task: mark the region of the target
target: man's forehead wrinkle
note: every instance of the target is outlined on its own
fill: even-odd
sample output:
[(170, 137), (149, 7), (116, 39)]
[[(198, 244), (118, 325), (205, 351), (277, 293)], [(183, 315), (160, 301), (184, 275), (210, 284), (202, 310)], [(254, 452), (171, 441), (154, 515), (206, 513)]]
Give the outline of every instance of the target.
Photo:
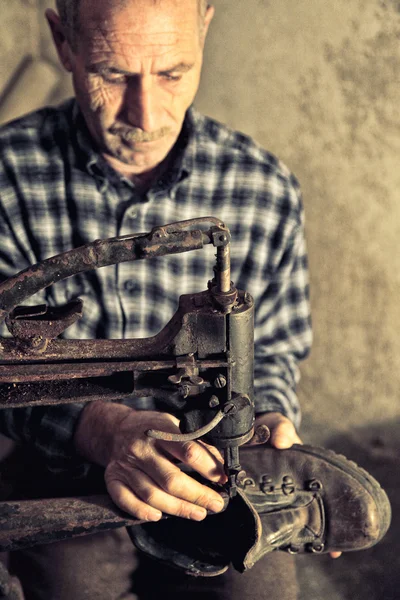
[(136, 59), (138, 60), (150, 58), (157, 60), (169, 57), (168, 61), (173, 61), (177, 56), (177, 63), (186, 61), (195, 62), (196, 58), (195, 48), (184, 44), (183, 45), (172, 42), (160, 44), (155, 42), (145, 41), (139, 45), (130, 39), (125, 41), (101, 38), (101, 42), (89, 45), (87, 56), (90, 62), (107, 58), (106, 59), (112, 62), (114, 58), (122, 57), (128, 63)]
[(170, 39), (174, 42), (178, 42), (181, 40), (186, 40), (196, 39), (197, 33), (193, 30), (184, 30), (179, 28), (167, 30), (160, 32), (145, 33), (140, 31), (136, 32), (123, 29), (107, 29), (99, 27), (93, 30), (93, 34), (89, 36), (90, 40), (94, 41), (100, 38), (105, 39), (109, 38), (115, 40), (128, 38), (130, 39), (134, 38), (139, 40), (144, 39), (156, 40), (160, 44), (160, 37), (163, 43), (169, 43), (164, 41)]
[(161, 48), (169, 51), (174, 48), (181, 52), (195, 51), (196, 45), (190, 36), (178, 36), (178, 34), (174, 34), (164, 39), (159, 39), (157, 35), (152, 39), (147, 36), (134, 36), (127, 34), (123, 36), (113, 34), (106, 36), (107, 35), (95, 36), (88, 40), (87, 46), (92, 53), (107, 49), (111, 52), (123, 49), (139, 52), (151, 48), (157, 54)]
[[(123, 57), (128, 63), (134, 60), (150, 59), (155, 60), (168, 57), (169, 62), (174, 61), (176, 56), (176, 63), (185, 62), (180, 57), (187, 56), (191, 58), (190, 62), (194, 62), (194, 58), (192, 59), (192, 53), (179, 51), (171, 53), (171, 49), (164, 46), (161, 46), (157, 52), (154, 52), (154, 46), (147, 47), (149, 52), (145, 53), (141, 53), (139, 57), (138, 55), (131, 56), (125, 52), (128, 48), (124, 47), (118, 50), (114, 48), (110, 49), (99, 49), (90, 53), (89, 61), (95, 61), (104, 62), (105, 60), (113, 62), (113, 58)], [(136, 49), (136, 46), (132, 47)], [(171, 46), (172, 50), (173, 46)]]

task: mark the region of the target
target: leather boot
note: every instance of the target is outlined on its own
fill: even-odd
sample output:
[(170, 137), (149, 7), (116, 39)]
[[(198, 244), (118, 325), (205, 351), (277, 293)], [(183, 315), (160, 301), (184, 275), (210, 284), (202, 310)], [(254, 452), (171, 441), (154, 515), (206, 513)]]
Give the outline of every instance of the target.
[(287, 450), (278, 450), (266, 445), (243, 448), (240, 456), (245, 475), (241, 475), (238, 494), (231, 500), (223, 513), (211, 515), (199, 523), (176, 518), (129, 528), (131, 538), (137, 547), (150, 556), (193, 575), (212, 576), (223, 572), (231, 565), (241, 573), (250, 568), (266, 553), (276, 550), (319, 553), (337, 551), (351, 551), (365, 549), (377, 543), (385, 534), (390, 524), (391, 512), (387, 496), (375, 479), (354, 463), (331, 451), (316, 447), (296, 445)]
[(262, 525), (261, 538), (247, 560), (247, 568), (267, 552), (276, 549), (285, 550), (294, 553), (304, 552), (325, 553), (335, 551), (354, 551), (369, 548), (378, 542), (388, 530), (391, 518), (391, 508), (386, 494), (379, 484), (369, 473), (344, 457), (326, 449), (303, 445), (294, 445), (291, 449), (281, 451), (261, 446), (245, 449), (241, 452), (241, 462), (246, 475), (242, 482), (242, 488), (247, 498), (260, 517)]

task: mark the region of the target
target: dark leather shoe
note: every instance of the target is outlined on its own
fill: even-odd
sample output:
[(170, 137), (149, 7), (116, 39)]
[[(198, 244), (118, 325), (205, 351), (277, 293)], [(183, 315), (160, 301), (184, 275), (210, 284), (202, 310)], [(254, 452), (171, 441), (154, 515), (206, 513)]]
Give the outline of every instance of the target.
[(295, 445), (287, 450), (278, 450), (265, 446), (250, 447), (241, 451), (241, 463), (246, 473), (241, 486), (246, 498), (258, 513), (262, 527), (261, 537), (245, 558), (243, 566), (235, 565), (240, 571), (249, 568), (266, 553), (274, 549), (285, 550), (291, 553), (307, 552), (320, 553), (336, 551), (354, 551), (369, 548), (378, 542), (388, 530), (391, 518), (390, 504), (385, 492), (371, 475), (344, 457), (326, 449), (309, 446)]
[(292, 553), (309, 552), (353, 551), (368, 548), (378, 542), (385, 534), (390, 524), (391, 512), (387, 496), (375, 479), (354, 463), (331, 451), (316, 447), (296, 445), (287, 450), (279, 450), (264, 445), (243, 448), (240, 457), (246, 475), (242, 477), (237, 496), (231, 500), (223, 513), (210, 516), (200, 523), (173, 518), (157, 523), (151, 523), (127, 529), (135, 545), (149, 555), (193, 575), (212, 576), (224, 572), (230, 564), (241, 573), (250, 568), (266, 553), (276, 550), (288, 551)]

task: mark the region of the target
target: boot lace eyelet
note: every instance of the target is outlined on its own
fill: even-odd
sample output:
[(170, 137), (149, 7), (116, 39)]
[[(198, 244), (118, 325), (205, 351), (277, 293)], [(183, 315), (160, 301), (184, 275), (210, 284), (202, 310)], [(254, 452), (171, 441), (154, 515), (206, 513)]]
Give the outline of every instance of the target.
[(323, 487), (322, 483), (318, 480), (317, 479), (313, 479), (307, 482), (307, 490), (315, 492), (322, 491)]

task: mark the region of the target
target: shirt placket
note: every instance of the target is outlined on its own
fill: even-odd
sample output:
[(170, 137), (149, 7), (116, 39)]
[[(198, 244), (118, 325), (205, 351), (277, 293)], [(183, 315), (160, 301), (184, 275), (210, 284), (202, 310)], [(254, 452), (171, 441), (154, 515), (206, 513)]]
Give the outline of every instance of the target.
[[(145, 275), (143, 265), (143, 261), (131, 261), (122, 263), (116, 266), (116, 286), (123, 317), (122, 322), (122, 338), (142, 337), (142, 317), (143, 307), (141, 301), (142, 294), (144, 289), (144, 281)], [(122, 208), (119, 216), (117, 228), (117, 235), (121, 236), (144, 233), (143, 224), (143, 215), (146, 211), (146, 204), (136, 191), (131, 187), (126, 187), (123, 194), (120, 194), (119, 199)]]

